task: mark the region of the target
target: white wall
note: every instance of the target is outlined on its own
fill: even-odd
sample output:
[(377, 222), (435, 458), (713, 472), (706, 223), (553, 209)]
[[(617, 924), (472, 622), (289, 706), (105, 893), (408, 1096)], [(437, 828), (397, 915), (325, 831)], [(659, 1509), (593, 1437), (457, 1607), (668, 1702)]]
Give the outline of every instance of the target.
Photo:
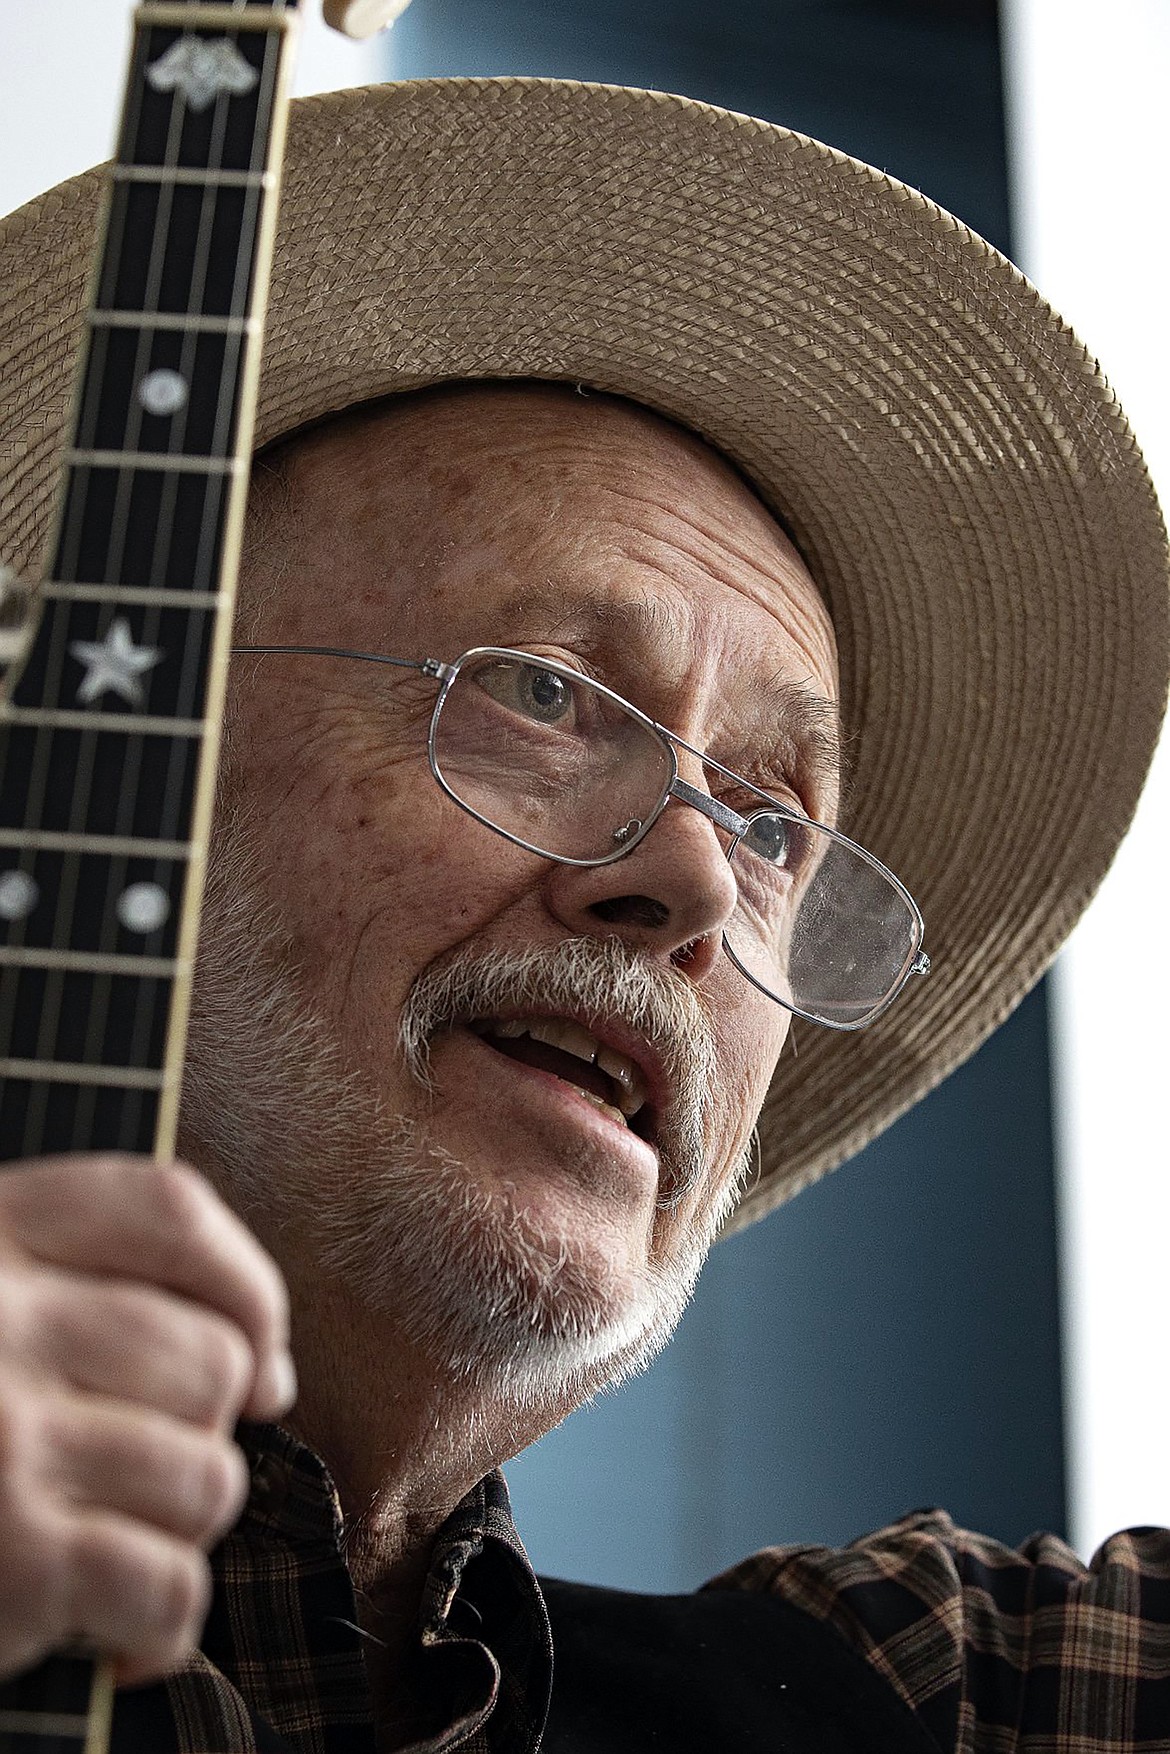
[[(0, 214), (6, 213), (57, 182), (107, 157), (112, 150), (130, 38), (131, 0), (35, 0), (29, 5), (6, 0), (0, 8)], [(317, 0), (305, 0), (306, 13), (295, 87), (298, 94), (365, 83), (384, 77), (385, 46), (377, 39), (360, 45), (338, 36), (323, 25)]]
[[(1170, 1219), (1170, 928), (1170, 741), (1165, 737), (1136, 823), (1109, 878), (1062, 959), (1057, 981), (1057, 1077), (1069, 1414), (1069, 1457), (1075, 1543), (1084, 1554), (1112, 1529), (1144, 1522), (1170, 1523), (1170, 1399), (1167, 1362)], [(1022, 265), (1102, 361), (1138, 432), (1165, 506), (1170, 504), (1170, 275), (1167, 98), (1170, 89), (1170, 6), (1153, 0), (1003, 0), (1011, 140), (1016, 182), (1017, 249)]]

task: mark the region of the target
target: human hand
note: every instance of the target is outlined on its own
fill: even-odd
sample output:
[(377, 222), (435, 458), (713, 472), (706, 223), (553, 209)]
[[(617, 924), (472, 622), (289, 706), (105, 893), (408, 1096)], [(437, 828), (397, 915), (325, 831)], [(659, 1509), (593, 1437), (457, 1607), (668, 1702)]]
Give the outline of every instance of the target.
[(197, 1645), (211, 1597), (206, 1551), (237, 1519), (248, 1493), (248, 1468), (231, 1435), (238, 1417), (275, 1418), (295, 1399), (285, 1286), (272, 1259), (197, 1172), (182, 1164), (105, 1153), (9, 1164), (0, 1168), (0, 1672), (0, 1679), (23, 1671), (66, 1644), (82, 1642), (116, 1658), (119, 1681), (144, 1682), (170, 1671)]

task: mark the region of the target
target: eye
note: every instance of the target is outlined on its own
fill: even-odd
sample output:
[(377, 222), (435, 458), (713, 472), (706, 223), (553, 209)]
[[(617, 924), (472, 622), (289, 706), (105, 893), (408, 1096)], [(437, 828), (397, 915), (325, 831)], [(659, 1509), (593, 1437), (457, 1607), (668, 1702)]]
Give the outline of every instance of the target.
[(552, 671), (525, 668), (521, 680), (521, 705), (535, 716), (547, 721), (558, 720), (570, 709), (572, 692), (566, 680)]
[(479, 686), (502, 704), (538, 723), (547, 724), (559, 723), (572, 711), (574, 700), (571, 684), (555, 672), (535, 665), (524, 665), (500, 662), (486, 666), (475, 676)]
[(792, 832), (793, 825), (780, 815), (762, 814), (753, 819), (743, 836), (741, 845), (771, 864), (784, 865), (788, 864), (793, 839)]

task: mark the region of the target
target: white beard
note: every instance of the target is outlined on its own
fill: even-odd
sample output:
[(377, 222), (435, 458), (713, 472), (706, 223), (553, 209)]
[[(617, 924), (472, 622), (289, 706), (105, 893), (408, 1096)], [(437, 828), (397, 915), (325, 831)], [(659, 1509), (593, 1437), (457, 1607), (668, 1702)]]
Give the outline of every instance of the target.
[[(221, 827), (209, 879), (188, 1050), (183, 1109), (184, 1148), (215, 1175), (238, 1210), (270, 1238), (289, 1222), (312, 1239), (321, 1273), (343, 1279), (349, 1295), (396, 1326), (437, 1368), (523, 1409), (579, 1401), (645, 1367), (664, 1345), (684, 1310), (713, 1237), (739, 1194), (748, 1152), (719, 1199), (668, 1258), (633, 1270), (607, 1271), (594, 1252), (585, 1261), (519, 1206), (506, 1182), (478, 1177), (427, 1136), (425, 1124), (389, 1114), (370, 1075), (347, 1065), (335, 1030), (319, 1006), (299, 988), (276, 913), (263, 899), (263, 863), (253, 838), (238, 817)], [(651, 973), (617, 940), (579, 939), (525, 959), (488, 953), (458, 955), (420, 978), (404, 1010), (398, 1045), (406, 1066), (425, 1088), (429, 1039), (449, 1007), (468, 1004), (468, 991), (580, 992), (584, 980), (601, 1010), (615, 1008), (644, 1028), (647, 1009), (664, 1037), (691, 1028), (692, 1045), (676, 1057), (675, 1082), (690, 1093), (660, 1141), (674, 1198), (701, 1175), (702, 1106), (712, 1067), (709, 1032), (696, 1027), (697, 1004), (682, 982)]]

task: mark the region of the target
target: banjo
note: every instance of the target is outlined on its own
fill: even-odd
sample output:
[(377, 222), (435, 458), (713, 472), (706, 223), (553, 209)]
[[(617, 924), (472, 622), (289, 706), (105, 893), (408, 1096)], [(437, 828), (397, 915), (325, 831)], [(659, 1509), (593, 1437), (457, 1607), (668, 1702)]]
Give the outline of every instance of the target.
[[(21, 594), (11, 588), (0, 624), (0, 659), (10, 663), (0, 714), (0, 1160), (103, 1149), (172, 1156), (251, 452), (263, 325), (300, 0), (147, 0), (136, 9), (130, 67), (50, 545), (33, 610), (16, 620)], [(112, 1667), (88, 1653), (66, 1652), (0, 1687), (0, 1754), (104, 1754), (113, 1704)], [(324, 0), (326, 21), (350, 36), (367, 36), (401, 12), (407, 0)]]

